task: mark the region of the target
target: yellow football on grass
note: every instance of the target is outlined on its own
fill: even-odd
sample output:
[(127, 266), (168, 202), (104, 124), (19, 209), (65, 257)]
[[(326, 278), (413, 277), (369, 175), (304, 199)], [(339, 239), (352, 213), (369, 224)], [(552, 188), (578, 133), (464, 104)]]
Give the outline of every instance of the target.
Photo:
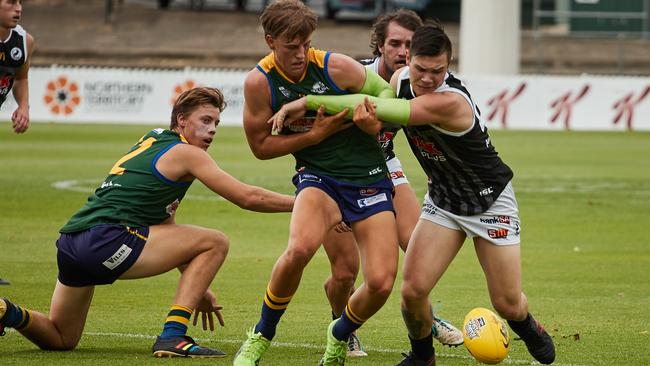
[(464, 339), (464, 344), (472, 356), (480, 362), (487, 364), (497, 364), (504, 360), (507, 356), (509, 348), (509, 338), (507, 325), (502, 319), (489, 309), (479, 307), (471, 310), (465, 317), (462, 330)]

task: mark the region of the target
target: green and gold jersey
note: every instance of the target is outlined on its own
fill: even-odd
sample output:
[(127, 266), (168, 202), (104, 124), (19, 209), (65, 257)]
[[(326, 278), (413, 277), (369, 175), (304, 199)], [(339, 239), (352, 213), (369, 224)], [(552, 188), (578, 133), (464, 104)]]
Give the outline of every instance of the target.
[(108, 176), (89, 198), (85, 206), (74, 215), (59, 232), (68, 233), (84, 230), (100, 224), (120, 224), (132, 227), (139, 227), (160, 224), (173, 215), (191, 183), (171, 181), (163, 176), (155, 167), (159, 158), (173, 146), (180, 143), (187, 143), (184, 137), (173, 131), (161, 129), (155, 129), (145, 135), (130, 149), (128, 153), (115, 163)]
[[(315, 172), (322, 173), (340, 180), (362, 185), (375, 182), (386, 176), (387, 170), (381, 149), (375, 136), (367, 135), (355, 125), (329, 137), (318, 144), (313, 145), (293, 153), (296, 160), (296, 171), (305, 169)], [(273, 53), (268, 55), (258, 63), (257, 68), (266, 76), (271, 92), (271, 103), (273, 111), (277, 112), (282, 105), (308, 94), (335, 95), (347, 94), (347, 91), (340, 89), (329, 76), (327, 68), (330, 53), (310, 48), (308, 52), (308, 67), (299, 82), (292, 82), (275, 63)], [(282, 129), (281, 134), (291, 134), (305, 132), (311, 129), (316, 113), (311, 111), (306, 113), (305, 118), (293, 122)]]

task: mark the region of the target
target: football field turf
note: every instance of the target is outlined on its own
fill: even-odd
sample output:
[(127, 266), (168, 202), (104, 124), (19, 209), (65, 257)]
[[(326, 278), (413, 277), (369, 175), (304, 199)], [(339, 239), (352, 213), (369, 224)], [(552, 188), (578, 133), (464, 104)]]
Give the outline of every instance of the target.
[[(650, 224), (650, 133), (541, 132), (491, 131), (492, 139), (500, 155), (515, 171), (514, 186), (519, 203), (522, 222), (523, 287), (530, 303), (530, 310), (544, 324), (556, 343), (556, 365), (650, 365), (650, 246), (645, 242)], [(151, 357), (150, 347), (160, 331), (174, 293), (178, 272), (98, 287), (81, 341), (75, 352), (42, 352), (11, 329), (0, 340), (0, 365), (191, 365), (229, 365), (246, 332), (258, 319), (262, 297), (273, 265), (286, 246), (289, 214), (264, 214), (244, 211), (221, 199), (196, 181), (177, 212), (177, 222), (213, 227), (226, 233), (232, 242), (229, 255), (211, 287), (224, 307), (225, 326), (212, 333), (191, 326), (188, 333), (204, 345), (224, 350), (229, 357), (209, 360), (158, 360)], [(82, 204), (116, 161), (152, 126), (33, 124), (25, 135), (15, 136), (7, 123), (0, 123), (0, 278), (11, 280), (11, 286), (0, 286), (0, 295), (35, 310), (46, 312), (57, 273), (54, 243), (58, 230)], [(323, 351), (330, 310), (321, 285), (330, 271), (322, 249), (307, 267), (299, 289), (280, 324), (276, 338), (259, 365), (316, 365)], [(291, 194), (292, 157), (263, 161), (257, 160), (249, 150), (241, 127), (219, 127), (211, 152), (220, 166), (242, 181)], [(469, 240), (431, 295), (440, 315), (460, 327), (465, 314), (476, 306), (490, 307), (484, 278)], [(370, 356), (347, 360), (346, 365), (394, 365), (409, 347), (399, 309), (400, 274), (388, 303), (358, 332)], [(425, 193), (425, 178), (401, 135), (397, 140), (397, 152), (419, 197)], [(463, 346), (453, 349), (437, 346), (438, 365), (477, 365)], [(525, 365), (532, 361), (524, 346), (511, 332), (511, 350), (504, 364)]]

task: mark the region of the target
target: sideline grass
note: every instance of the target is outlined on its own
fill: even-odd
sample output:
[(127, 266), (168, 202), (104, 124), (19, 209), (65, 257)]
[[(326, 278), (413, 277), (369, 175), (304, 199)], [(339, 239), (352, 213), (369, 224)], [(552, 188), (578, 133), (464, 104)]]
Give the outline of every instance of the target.
[[(650, 133), (527, 132), (493, 131), (492, 136), (498, 151), (515, 172), (514, 184), (521, 210), (524, 289), (532, 310), (554, 337), (557, 347), (557, 365), (650, 365), (650, 249), (645, 242), (650, 210)], [(155, 360), (150, 355), (150, 347), (159, 332), (174, 291), (177, 273), (136, 281), (118, 281), (115, 285), (98, 287), (80, 347), (74, 352), (41, 352), (12, 330), (0, 339), (0, 365), (87, 365), (125, 363), (136, 365), (164, 364), (229, 365), (244, 336), (245, 330), (257, 321), (262, 295), (274, 262), (286, 244), (289, 214), (250, 214), (218, 198), (196, 182), (178, 212), (178, 222), (208, 226), (224, 231), (231, 239), (230, 254), (212, 286), (225, 308), (226, 326), (211, 334), (191, 327), (189, 333), (207, 345), (224, 349), (230, 356), (221, 360)], [(14, 135), (7, 123), (0, 123), (0, 277), (13, 281), (11, 286), (0, 286), (0, 294), (38, 311), (47, 311), (56, 273), (54, 241), (59, 227), (76, 211), (114, 163), (150, 126), (33, 124), (26, 135)], [(321, 286), (330, 270), (322, 250), (307, 267), (302, 284), (279, 328), (275, 342), (260, 365), (316, 365), (321, 354), (330, 312)], [(289, 181), (294, 163), (291, 156), (262, 162), (252, 157), (240, 128), (219, 127), (211, 153), (222, 167), (241, 180), (286, 193), (294, 191)], [(441, 301), (440, 314), (459, 326), (466, 312), (476, 306), (490, 307), (483, 276), (469, 241), (438, 285), (432, 299)], [(349, 365), (394, 365), (408, 345), (399, 311), (399, 279), (386, 306), (360, 330), (360, 336), (370, 352), (370, 357), (347, 360)], [(425, 179), (401, 136), (396, 149), (419, 196), (425, 193)], [(456, 349), (437, 347), (439, 365), (477, 365), (462, 346)], [(520, 341), (513, 341), (507, 364), (530, 364), (531, 359)]]

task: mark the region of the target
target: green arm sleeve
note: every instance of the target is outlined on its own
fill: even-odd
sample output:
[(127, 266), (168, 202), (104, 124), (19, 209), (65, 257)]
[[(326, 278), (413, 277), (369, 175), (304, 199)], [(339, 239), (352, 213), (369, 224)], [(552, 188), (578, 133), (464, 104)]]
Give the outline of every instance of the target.
[(403, 99), (397, 99), (379, 98), (362, 94), (349, 94), (347, 95), (307, 95), (306, 101), (307, 109), (312, 110), (316, 110), (323, 104), (328, 114), (336, 114), (347, 108), (349, 109), (348, 118), (352, 119), (354, 107), (358, 104), (363, 102), (364, 98), (369, 98), (369, 101), (376, 105), (377, 118), (382, 121), (407, 125), (410, 115), (410, 101)]
[(365, 94), (382, 98), (396, 98), (396, 95), (390, 84), (386, 82), (383, 78), (373, 71), (366, 68), (366, 78), (364, 84), (362, 88), (359, 92), (359, 94)]

